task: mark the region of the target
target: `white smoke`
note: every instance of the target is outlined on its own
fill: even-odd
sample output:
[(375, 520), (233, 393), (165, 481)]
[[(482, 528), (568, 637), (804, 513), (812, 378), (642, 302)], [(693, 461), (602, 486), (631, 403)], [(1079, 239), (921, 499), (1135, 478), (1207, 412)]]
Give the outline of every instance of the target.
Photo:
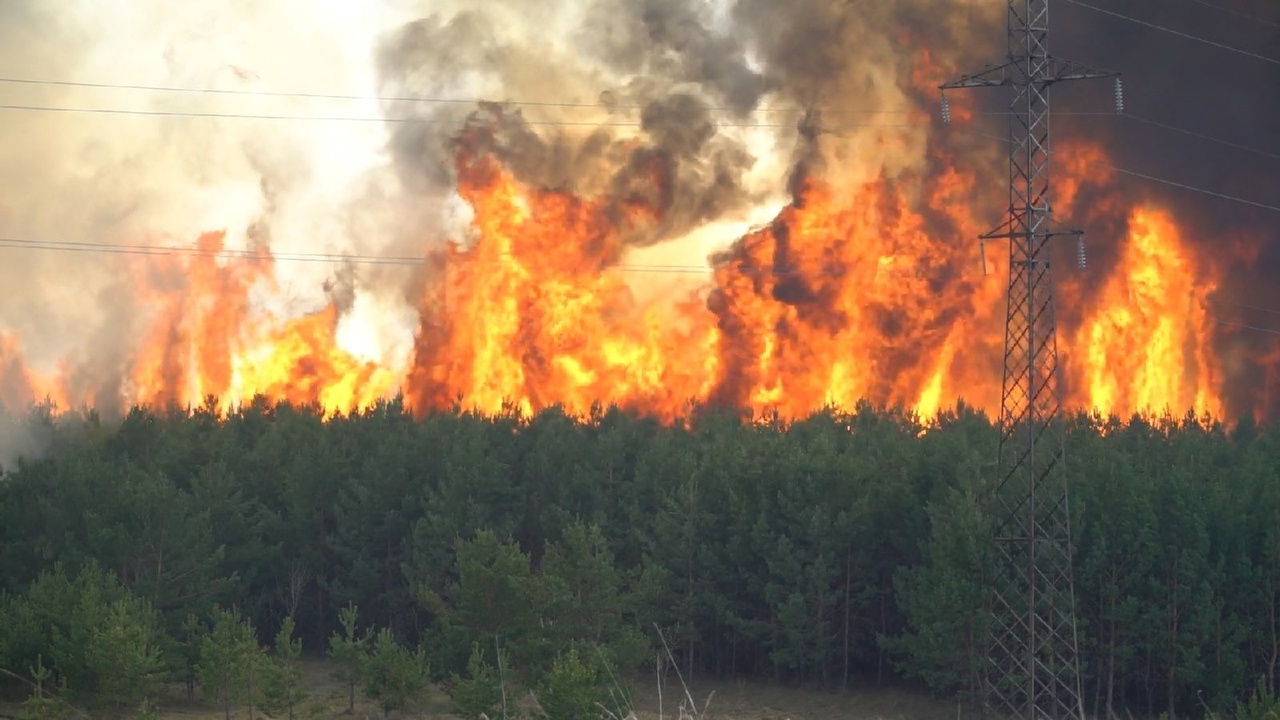
[[(385, 165), (386, 128), (380, 121), (372, 60), (379, 33), (400, 21), (391, 6), (297, 0), (168, 3), (161, 0), (87, 0), (63, 3), (6, 3), (0, 9), (0, 78), (243, 91), (247, 94), (182, 93), (132, 89), (0, 83), (4, 105), (128, 111), (113, 113), (0, 110), (0, 161), (7, 170), (0, 179), (0, 236), (39, 243), (55, 241), (109, 244), (190, 245), (202, 231), (225, 229), (229, 248), (245, 248), (252, 226), (267, 233), (276, 253), (380, 253), (379, 238), (351, 234), (378, 226), (363, 221), (353, 199), (370, 191), (369, 175)], [(7, 293), (0, 303), (0, 328), (18, 333), (32, 359), (45, 362), (71, 354), (101, 355), (104, 336), (128, 343), (130, 329), (119, 326), (146, 309), (122, 306), (131, 294), (119, 286), (118, 254), (72, 253), (31, 248), (2, 250)], [(316, 309), (334, 265), (282, 260), (276, 264), (283, 291), (276, 312)], [(364, 100), (271, 97), (251, 94), (262, 91), (364, 96)], [(167, 115), (163, 113), (297, 117), (292, 120)]]

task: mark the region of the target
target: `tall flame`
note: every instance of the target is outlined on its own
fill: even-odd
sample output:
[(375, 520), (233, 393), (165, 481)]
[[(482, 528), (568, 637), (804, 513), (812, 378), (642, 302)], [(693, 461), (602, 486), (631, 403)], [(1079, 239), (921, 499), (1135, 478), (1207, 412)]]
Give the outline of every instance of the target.
[(1215, 365), (1211, 344), (1214, 322), (1205, 306), (1207, 295), (1217, 288), (1213, 281), (1201, 275), (1173, 219), (1165, 211), (1152, 207), (1134, 208), (1129, 221), (1130, 233), (1113, 274), (1097, 293), (1093, 314), (1073, 335), (1074, 372), (1079, 379), (1080, 404), (1105, 414), (1137, 411), (1182, 413), (1189, 410), (1221, 417), (1223, 409), (1219, 388), (1222, 380)]
[[(841, 192), (816, 180), (805, 180), (796, 199), (771, 225), (744, 237), (718, 269), (711, 304), (724, 334), (721, 348), (727, 371), (718, 388), (717, 401), (798, 417), (828, 405), (850, 406), (861, 398), (911, 407), (926, 415), (936, 412), (944, 394), (956, 393), (962, 374), (952, 363), (965, 340), (989, 341), (991, 327), (974, 326), (975, 301), (999, 288), (997, 283), (976, 284), (976, 264), (959, 243), (944, 243), (930, 235), (902, 186), (880, 179)], [(961, 177), (944, 173), (936, 179), (935, 198), (947, 195), (950, 183), (963, 184)], [(959, 266), (974, 268), (966, 274)]]
[[(597, 403), (612, 404), (671, 421), (688, 411), (690, 403), (710, 403), (797, 418), (831, 404), (849, 407), (859, 400), (906, 406), (928, 417), (961, 398), (994, 414), (999, 410), (1004, 280), (995, 252), (987, 276), (977, 261), (972, 200), (981, 190), (973, 172), (939, 157), (927, 173), (888, 173), (843, 184), (801, 166), (792, 183), (792, 200), (771, 222), (746, 234), (712, 260), (704, 288), (646, 301), (632, 291), (642, 280), (627, 276), (628, 239), (659, 224), (672, 198), (660, 158), (649, 158), (646, 172), (633, 173), (624, 198), (597, 198), (525, 184), (485, 143), (484, 129), (470, 126), (457, 145), (458, 193), (473, 209), (472, 234), (437, 253), (419, 307), (420, 324), (406, 372), (359, 359), (336, 342), (344, 306), (335, 301), (299, 317), (281, 318), (264, 311), (254, 299), (277, 291), (270, 252), (225, 257), (223, 233), (205, 233), (187, 255), (130, 257), (140, 306), (151, 309), (118, 394), (125, 403), (199, 405), (212, 395), (223, 412), (258, 395), (321, 407), (329, 413), (359, 410), (400, 391), (417, 411), (461, 405), (493, 413), (510, 404), (528, 413), (555, 404), (585, 414)], [(1217, 285), (1211, 264), (1191, 252), (1172, 213), (1155, 206), (1126, 207), (1112, 194), (1104, 210), (1128, 214), (1128, 236), (1110, 273), (1092, 284), (1082, 318), (1061, 332), (1068, 407), (1114, 413), (1184, 411), (1222, 415), (1225, 376), (1214, 352), (1215, 322), (1205, 304)], [(25, 366), (17, 338), (0, 333), (0, 401), (9, 407), (48, 396), (64, 406), (103, 396), (101, 387), (80, 396)], [(1090, 171), (1105, 159), (1098, 147), (1080, 146), (1062, 162), (1064, 203), (1074, 201), (1083, 182), (1106, 185), (1111, 180)], [(1280, 357), (1264, 366), (1274, 394)]]
[(50, 402), (56, 407), (67, 407), (69, 397), (60, 371), (48, 374), (39, 373), (27, 365), (21, 341), (16, 335), (0, 331), (0, 407), (12, 411), (17, 411), (36, 402)]
[(620, 228), (603, 206), (562, 192), (524, 187), (490, 156), (474, 158), (460, 157), (460, 194), (472, 205), (478, 238), (470, 249), (453, 243), (446, 253), (444, 282), (433, 287), (423, 306), (424, 323), (418, 335), (414, 367), (405, 389), (419, 407), (446, 406), (460, 400), (468, 406), (494, 413), (509, 403), (529, 412), (558, 402), (574, 413), (586, 413), (594, 403), (614, 403), (674, 419), (691, 400), (703, 398), (716, 375), (714, 346), (716, 334), (709, 315), (693, 302), (641, 307), (633, 301), (619, 265), (624, 253)]
[(208, 397), (216, 398), (223, 412), (258, 395), (299, 404), (318, 405), (330, 413), (362, 409), (395, 390), (398, 378), (391, 370), (358, 360), (337, 346), (338, 308), (332, 302), (315, 312), (281, 322), (254, 312), (250, 295), (257, 284), (272, 284), (271, 256), (265, 250), (223, 261), (224, 232), (202, 234), (192, 255), (143, 260), (138, 266), (140, 293), (146, 303), (158, 309), (132, 362), (130, 401), (156, 405), (200, 405)]

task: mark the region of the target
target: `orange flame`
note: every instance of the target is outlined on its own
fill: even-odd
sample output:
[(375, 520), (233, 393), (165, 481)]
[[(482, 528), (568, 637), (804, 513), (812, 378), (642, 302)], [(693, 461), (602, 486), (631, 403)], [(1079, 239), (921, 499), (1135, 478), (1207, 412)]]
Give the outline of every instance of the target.
[(1097, 293), (1094, 313), (1074, 334), (1072, 355), (1080, 386), (1079, 403), (1104, 414), (1137, 412), (1181, 414), (1189, 409), (1219, 417), (1223, 410), (1219, 389), (1221, 383), (1210, 344), (1214, 324), (1203, 302), (1216, 286), (1199, 274), (1193, 257), (1186, 249), (1176, 224), (1166, 212), (1152, 207), (1138, 207), (1131, 213), (1129, 237), (1113, 275)]
[[(469, 127), (457, 146), (458, 193), (473, 208), (473, 237), (438, 253), (419, 307), (420, 323), (407, 374), (356, 358), (336, 342), (342, 307), (333, 303), (295, 319), (276, 318), (255, 305), (255, 292), (274, 289), (272, 257), (263, 249), (247, 257), (223, 258), (223, 233), (203, 234), (191, 256), (132, 257), (139, 303), (151, 310), (122, 387), (108, 390), (127, 403), (201, 405), (211, 395), (224, 412), (255, 397), (321, 406), (327, 414), (360, 410), (401, 390), (417, 412), (459, 404), (493, 414), (511, 405), (528, 414), (557, 403), (581, 415), (597, 404), (612, 404), (670, 421), (685, 414), (693, 401), (799, 418), (830, 404), (849, 408), (860, 400), (904, 406), (927, 418), (961, 399), (994, 415), (999, 409), (1005, 282), (1001, 253), (991, 252), (984, 277), (974, 239), (986, 223), (974, 218), (973, 199), (986, 191), (967, 167), (932, 156), (929, 171), (837, 184), (830, 178), (803, 174), (792, 184), (794, 198), (768, 225), (751, 231), (712, 260), (707, 287), (649, 301), (638, 300), (625, 273), (629, 239), (661, 227), (671, 196), (670, 177), (657, 158), (638, 158), (622, 197), (593, 198), (524, 184), (487, 149), (483, 128)], [(1110, 275), (1068, 280), (1067, 289), (1089, 303), (1061, 336), (1068, 407), (1120, 414), (1188, 410), (1222, 416), (1225, 376), (1213, 349), (1215, 325), (1203, 302), (1217, 285), (1211, 265), (1191, 253), (1171, 213), (1151, 205), (1124, 209), (1121, 195), (1090, 204), (1095, 213), (1128, 214), (1129, 237)], [(49, 395), (62, 407), (87, 401), (57, 381), (30, 371), (15, 337), (0, 333), (0, 401), (10, 407)], [(1064, 206), (1074, 202), (1086, 180), (1092, 189), (1108, 187), (1104, 155), (1098, 147), (1080, 145), (1061, 157), (1059, 191)], [(1263, 365), (1272, 394), (1280, 376), (1280, 357)]]
[(334, 304), (277, 326), (271, 319), (254, 313), (249, 293), (257, 283), (271, 283), (271, 257), (265, 251), (219, 263), (225, 233), (207, 233), (200, 238), (194, 257), (143, 265), (142, 295), (160, 308), (134, 359), (132, 401), (155, 405), (199, 406), (207, 396), (215, 397), (223, 413), (260, 394), (274, 400), (322, 407), (328, 414), (364, 409), (395, 390), (397, 378), (391, 370), (358, 360), (336, 345), (338, 310)]
[[(860, 399), (912, 407), (925, 416), (937, 412), (944, 396), (956, 391), (953, 361), (974, 316), (972, 280), (944, 284), (936, 281), (950, 271), (964, 278), (960, 265), (976, 266), (973, 249), (940, 243), (930, 236), (902, 189), (881, 179), (841, 193), (817, 181), (806, 182), (796, 202), (782, 211), (773, 224), (744, 238), (717, 272), (712, 304), (726, 333), (721, 347), (729, 373), (719, 387), (717, 401), (797, 418), (829, 404), (850, 407)], [(964, 182), (959, 176), (944, 174), (938, 180), (940, 188)]]
[(458, 160), (459, 192), (474, 208), (476, 239), (471, 247), (450, 246), (442, 280), (425, 297), (408, 396), (418, 409), (462, 404), (490, 412), (512, 403), (528, 413), (557, 402), (573, 412), (584, 412), (595, 402), (613, 403), (670, 419), (682, 413), (688, 402), (709, 402), (796, 418), (831, 404), (850, 407), (860, 399), (903, 405), (930, 416), (963, 391), (981, 404), (999, 395), (973, 381), (987, 372), (985, 363), (960, 362), (963, 351), (993, 347), (1000, 336), (989, 307), (1000, 292), (1001, 283), (978, 273), (976, 242), (939, 241), (918, 207), (923, 203), (959, 234), (977, 236), (965, 199), (973, 194), (974, 178), (950, 166), (922, 181), (880, 178), (842, 191), (811, 177), (796, 183), (796, 199), (769, 225), (744, 237), (718, 259), (711, 294), (704, 304), (690, 296), (641, 308), (633, 300), (620, 273), (623, 231), (600, 203), (556, 191), (524, 187), (485, 148), (483, 135), (465, 138)]
[(713, 348), (716, 335), (709, 316), (692, 302), (642, 308), (633, 301), (618, 264), (623, 253), (620, 232), (601, 206), (562, 192), (524, 188), (490, 156), (464, 161), (459, 193), (473, 206), (478, 240), (469, 250), (455, 244), (448, 250), (444, 283), (424, 304), (424, 324), (419, 333), (414, 368), (407, 381), (407, 395), (419, 408), (448, 406), (461, 397), (466, 406), (495, 413), (508, 403), (528, 412), (558, 403), (574, 413), (587, 413), (595, 402), (642, 409), (669, 419), (681, 413), (688, 401), (704, 397), (716, 374)]
[(68, 396), (59, 373), (44, 375), (36, 372), (27, 365), (21, 342), (18, 337), (10, 333), (0, 332), (0, 407), (12, 412), (39, 403), (48, 402), (56, 408), (68, 409)]
[(0, 405), (11, 410), (28, 406), (35, 398), (35, 380), (25, 363), (20, 341), (16, 336), (8, 333), (0, 333), (0, 379), (4, 379), (0, 386)]

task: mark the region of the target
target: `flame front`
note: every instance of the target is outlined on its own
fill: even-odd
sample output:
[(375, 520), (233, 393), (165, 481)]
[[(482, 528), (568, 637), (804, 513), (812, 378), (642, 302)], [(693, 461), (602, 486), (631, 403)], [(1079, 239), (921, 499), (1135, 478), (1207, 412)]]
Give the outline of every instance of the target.
[[(128, 257), (140, 305), (151, 309), (120, 387), (108, 390), (126, 404), (201, 405), (211, 396), (223, 412), (262, 394), (271, 400), (317, 405), (330, 414), (359, 410), (400, 392), (419, 413), (459, 405), (491, 413), (512, 405), (529, 414), (556, 403), (582, 415), (598, 404), (612, 404), (671, 422), (697, 402), (798, 418), (829, 405), (849, 407), (860, 400), (904, 406), (928, 417), (962, 399), (993, 414), (998, 412), (1005, 278), (995, 255), (984, 276), (973, 239), (981, 229), (970, 208), (981, 188), (973, 173), (941, 159), (928, 172), (887, 174), (840, 184), (816, 171), (800, 173), (792, 184), (793, 198), (770, 223), (746, 234), (711, 260), (704, 286), (642, 302), (632, 290), (646, 279), (628, 276), (629, 238), (652, 230), (672, 200), (659, 163), (632, 177), (625, 198), (592, 197), (526, 184), (477, 138), (462, 138), (456, 158), (459, 194), (473, 209), (472, 233), (433, 255), (413, 351), (403, 370), (358, 359), (336, 342), (344, 307), (334, 301), (302, 317), (277, 318), (253, 299), (277, 291), (273, 260), (266, 250), (226, 257), (223, 233), (205, 233), (187, 255)], [(1061, 332), (1067, 406), (1120, 414), (1167, 411), (1224, 414), (1224, 375), (1213, 349), (1216, 322), (1205, 306), (1216, 285), (1213, 267), (1191, 253), (1172, 213), (1140, 204), (1127, 211), (1129, 233), (1109, 274), (1094, 283), (1083, 318)], [(103, 397), (103, 387), (76, 394), (59, 381), (67, 372), (46, 377), (25, 366), (17, 338), (0, 334), (0, 401), (10, 407), (47, 396), (65, 407)], [(1073, 199), (1101, 151), (1084, 146), (1063, 164), (1066, 201)], [(1272, 357), (1263, 367), (1274, 394), (1279, 361)]]
[[(974, 305), (998, 287), (998, 282), (978, 283), (980, 273), (958, 271), (971, 257), (958, 243), (943, 243), (928, 234), (922, 216), (914, 210), (900, 185), (880, 179), (843, 192), (818, 181), (805, 181), (795, 200), (772, 224), (745, 237), (728, 254), (718, 270), (711, 305), (724, 332), (720, 348), (727, 370), (717, 387), (716, 401), (798, 418), (828, 405), (850, 407), (860, 399), (915, 408), (929, 416), (956, 393), (964, 370), (953, 366), (957, 350), (967, 340), (988, 344), (992, 328), (975, 325), (990, 314)], [(935, 198), (946, 194), (948, 184), (964, 182), (956, 176), (944, 175), (925, 184), (938, 183)]]
[(1214, 364), (1211, 343), (1214, 322), (1206, 308), (1207, 296), (1217, 287), (1197, 273), (1197, 266), (1171, 216), (1159, 209), (1141, 206), (1133, 211), (1129, 220), (1130, 231), (1113, 274), (1097, 293), (1093, 315), (1072, 335), (1071, 352), (1080, 395), (1079, 404), (1104, 414), (1135, 412), (1180, 413), (1190, 410), (1219, 417), (1223, 411), (1219, 389), (1222, 380)]
[(276, 401), (319, 406), (329, 414), (367, 408), (396, 390), (399, 378), (392, 370), (359, 360), (337, 346), (338, 307), (331, 303), (319, 310), (283, 322), (254, 310), (250, 295), (258, 285), (273, 286), (272, 259), (266, 251), (223, 257), (224, 232), (202, 234), (193, 253), (159, 258), (143, 257), (133, 266), (142, 302), (157, 309), (134, 356), (124, 400), (135, 404), (197, 406), (212, 396), (223, 413), (260, 395)]
[(528, 412), (558, 403), (571, 412), (586, 413), (595, 403), (614, 404), (673, 419), (690, 401), (704, 399), (717, 374), (715, 347), (717, 334), (708, 313), (691, 300), (682, 304), (641, 307), (633, 300), (623, 275), (621, 230), (601, 205), (562, 192), (524, 187), (490, 156), (460, 159), (460, 194), (473, 206), (477, 239), (469, 249), (455, 243), (448, 248), (439, 282), (424, 301), (413, 370), (407, 381), (407, 395), (419, 407), (447, 407), (456, 402), (491, 413), (509, 404)]

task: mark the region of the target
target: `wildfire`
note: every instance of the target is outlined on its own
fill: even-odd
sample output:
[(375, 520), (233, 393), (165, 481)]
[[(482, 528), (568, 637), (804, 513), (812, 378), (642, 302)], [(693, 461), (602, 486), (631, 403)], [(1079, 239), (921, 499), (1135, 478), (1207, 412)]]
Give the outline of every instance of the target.
[[(328, 414), (363, 409), (396, 392), (399, 377), (393, 370), (357, 359), (337, 346), (338, 307), (332, 303), (315, 312), (281, 322), (252, 308), (251, 293), (256, 284), (272, 282), (271, 256), (264, 251), (223, 261), (224, 232), (202, 234), (191, 253), (133, 258), (132, 270), (141, 305), (154, 308), (117, 392), (127, 404), (188, 407), (205, 404), (206, 398), (215, 397), (219, 411), (225, 412), (260, 395), (300, 405), (318, 405)], [(65, 371), (46, 378), (27, 368), (15, 338), (0, 334), (0, 400), (10, 409), (47, 399), (60, 408), (89, 404), (100, 389), (81, 396), (69, 390)]]
[(1218, 388), (1221, 382), (1214, 363), (1211, 345), (1213, 322), (1203, 303), (1216, 286), (1198, 273), (1196, 261), (1187, 250), (1176, 224), (1166, 212), (1153, 207), (1134, 208), (1129, 221), (1130, 233), (1114, 272), (1096, 295), (1095, 311), (1073, 336), (1074, 373), (1079, 379), (1078, 403), (1105, 414), (1134, 412), (1181, 413), (1189, 410), (1219, 416), (1223, 409)]
[(236, 400), (230, 396), (237, 340), (249, 326), (249, 291), (255, 283), (271, 277), (267, 254), (226, 264), (219, 264), (218, 254), (223, 248), (225, 233), (202, 234), (191, 256), (174, 255), (153, 260), (147, 257), (133, 267), (144, 306), (158, 308), (134, 360), (132, 379), (137, 402), (158, 405), (200, 403), (206, 396), (215, 395), (224, 403)]
[[(848, 407), (862, 399), (912, 408), (927, 418), (960, 399), (994, 413), (998, 410), (1005, 279), (996, 252), (985, 276), (978, 261), (972, 199), (982, 190), (972, 172), (940, 159), (928, 170), (839, 183), (815, 170), (797, 174), (790, 203), (768, 225), (752, 230), (712, 259), (704, 286), (679, 295), (639, 301), (627, 265), (630, 239), (660, 225), (671, 201), (668, 170), (660, 157), (646, 157), (619, 197), (592, 197), (523, 183), (488, 142), (484, 125), (469, 125), (457, 144), (458, 193), (473, 209), (472, 234), (436, 254), (418, 310), (420, 322), (406, 372), (360, 360), (335, 340), (343, 307), (334, 301), (303, 317), (279, 318), (257, 306), (254, 293), (276, 290), (272, 258), (266, 250), (225, 258), (223, 233), (203, 234), (192, 253), (130, 258), (140, 307), (151, 308), (117, 394), (125, 403), (199, 405), (212, 395), (224, 412), (257, 396), (323, 407), (329, 413), (356, 411), (401, 391), (418, 412), (460, 405), (492, 413), (512, 405), (529, 414), (555, 403), (582, 415), (598, 404), (612, 404), (671, 421), (699, 402), (799, 418), (828, 405)], [(1083, 320), (1061, 332), (1069, 407), (1124, 414), (1137, 411), (1223, 413), (1223, 378), (1212, 349), (1214, 324), (1203, 303), (1215, 287), (1205, 263), (1190, 252), (1172, 215), (1156, 207), (1127, 208), (1129, 235), (1110, 274), (1094, 284)], [(0, 334), (0, 400), (9, 408), (47, 396), (64, 406), (90, 401), (67, 391), (65, 383), (41, 377), (25, 366), (16, 337)], [(1070, 203), (1101, 154), (1098, 148), (1083, 148), (1064, 161), (1063, 202)]]
[(21, 410), (36, 401), (47, 402), (59, 407), (67, 407), (68, 394), (60, 372), (40, 373), (28, 366), (20, 339), (14, 335), (0, 331), (0, 408), (12, 412)]
[(447, 407), (456, 401), (489, 413), (510, 404), (529, 412), (558, 402), (571, 412), (587, 413), (595, 402), (643, 410), (670, 419), (681, 413), (689, 401), (703, 398), (717, 375), (715, 345), (717, 335), (710, 316), (691, 299), (672, 305), (638, 306), (632, 299), (620, 265), (624, 252), (620, 226), (603, 205), (562, 192), (521, 186), (492, 156), (473, 157), (464, 152), (459, 158), (460, 193), (473, 207), (478, 240), (467, 250), (455, 243), (448, 248), (442, 282), (433, 288), (424, 304), (414, 363), (406, 388), (407, 397), (418, 407)]
[[(974, 314), (974, 279), (980, 274), (971, 254), (954, 242), (945, 244), (931, 237), (900, 186), (881, 179), (842, 192), (816, 181), (806, 181), (795, 200), (770, 226), (747, 236), (732, 249), (717, 272), (712, 304), (724, 334), (721, 347), (727, 371), (717, 390), (717, 401), (799, 417), (830, 404), (847, 407), (862, 399), (913, 407), (926, 416), (937, 411), (944, 391), (955, 391), (952, 361)], [(966, 280), (943, 282), (947, 272), (965, 279), (959, 265), (972, 265)]]
[(0, 405), (11, 410), (23, 407), (31, 402), (38, 394), (39, 381), (25, 364), (21, 344), (18, 338), (8, 333), (0, 333), (0, 377), (4, 382), (0, 384)]
[(339, 318), (337, 305), (330, 303), (320, 310), (287, 322), (281, 330), (255, 339), (256, 343), (236, 356), (232, 368), (232, 397), (242, 400), (260, 395), (297, 404), (317, 404), (330, 413), (365, 409), (396, 392), (399, 379), (396, 372), (369, 362), (359, 360), (337, 346), (335, 339)]

